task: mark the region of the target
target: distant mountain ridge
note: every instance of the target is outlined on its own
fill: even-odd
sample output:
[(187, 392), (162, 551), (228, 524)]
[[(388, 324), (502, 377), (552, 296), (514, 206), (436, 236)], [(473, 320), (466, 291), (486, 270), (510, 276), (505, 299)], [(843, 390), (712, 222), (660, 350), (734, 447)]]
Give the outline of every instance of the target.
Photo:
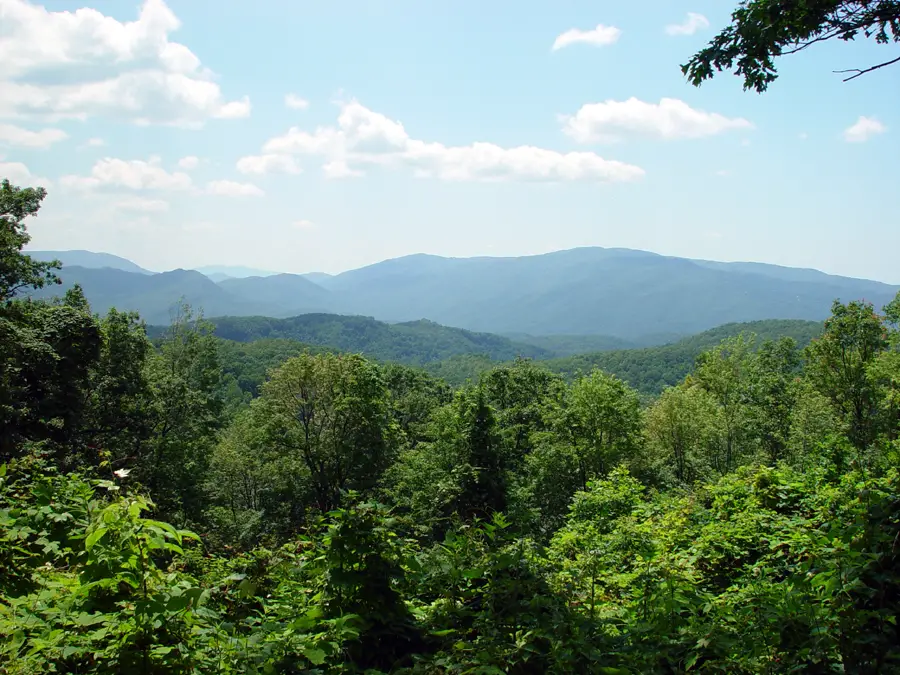
[(112, 254), (82, 250), (48, 251), (37, 250), (33, 251), (24, 251), (34, 259), (41, 261), (59, 260), (65, 266), (76, 266), (88, 268), (108, 268), (147, 275), (155, 273), (141, 267), (129, 260)]
[[(366, 316), (393, 323), (427, 319), (444, 325), (477, 332), (540, 338), (555, 336), (557, 346), (569, 339), (569, 349), (583, 347), (572, 341), (573, 336), (606, 336), (623, 342), (593, 342), (599, 346), (649, 344), (693, 334), (727, 323), (775, 319), (825, 320), (833, 300), (866, 299), (879, 309), (896, 295), (898, 286), (761, 263), (725, 263), (664, 256), (643, 251), (589, 247), (519, 258), (450, 258), (421, 254), (392, 259), (332, 276), (323, 274), (296, 275), (286, 274), (213, 279), (196, 271), (184, 270), (155, 274), (130, 273), (139, 279), (126, 279), (99, 258), (84, 263), (104, 263), (103, 270), (69, 265), (61, 272), (66, 285), (80, 283), (97, 311), (113, 306), (140, 311), (150, 323), (165, 323), (170, 309), (182, 296), (210, 316), (266, 316), (280, 318), (311, 312)], [(523, 341), (542, 346), (542, 342), (523, 337)], [(223, 267), (209, 274), (227, 274)]]

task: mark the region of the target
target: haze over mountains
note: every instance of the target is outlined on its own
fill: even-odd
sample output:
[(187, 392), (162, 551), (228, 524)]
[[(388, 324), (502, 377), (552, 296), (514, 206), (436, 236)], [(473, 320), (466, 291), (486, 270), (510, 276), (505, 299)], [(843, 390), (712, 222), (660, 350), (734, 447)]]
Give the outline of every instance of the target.
[(517, 258), (448, 258), (422, 254), (397, 258), (338, 274), (231, 276), (224, 267), (174, 271), (153, 274), (124, 259), (85, 251), (30, 252), (38, 258), (56, 257), (64, 261), (63, 286), (50, 289), (51, 295), (79, 283), (97, 312), (112, 308), (138, 310), (149, 323), (167, 323), (173, 306), (182, 297), (209, 316), (249, 316), (287, 317), (308, 313), (359, 314), (394, 323), (427, 319), (452, 327), (511, 335), (603, 335), (647, 344), (695, 333), (726, 323), (771, 319), (821, 320), (828, 317), (832, 301), (865, 299), (879, 308), (895, 296), (899, 287), (877, 282), (830, 275), (818, 271), (755, 263), (727, 263), (670, 257), (642, 251), (593, 247)]

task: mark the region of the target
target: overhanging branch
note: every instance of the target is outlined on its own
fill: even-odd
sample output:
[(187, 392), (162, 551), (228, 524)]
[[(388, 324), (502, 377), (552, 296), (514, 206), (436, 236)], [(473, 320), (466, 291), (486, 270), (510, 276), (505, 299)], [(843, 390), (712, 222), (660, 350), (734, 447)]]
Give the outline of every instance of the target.
[(881, 68), (887, 66), (900, 62), (900, 57), (863, 69), (852, 69), (833, 71), (838, 74), (855, 73), (851, 76), (846, 78), (842, 81), (846, 82)]

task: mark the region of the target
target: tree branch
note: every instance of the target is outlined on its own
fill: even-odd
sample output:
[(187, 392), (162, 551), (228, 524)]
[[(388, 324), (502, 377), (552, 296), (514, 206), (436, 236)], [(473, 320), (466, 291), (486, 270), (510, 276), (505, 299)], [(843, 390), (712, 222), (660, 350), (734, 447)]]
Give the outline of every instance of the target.
[(833, 71), (838, 74), (851, 73), (855, 73), (855, 74), (842, 80), (845, 82), (855, 79), (863, 75), (881, 68), (890, 65), (900, 62), (900, 57), (898, 57), (865, 69), (852, 69)]

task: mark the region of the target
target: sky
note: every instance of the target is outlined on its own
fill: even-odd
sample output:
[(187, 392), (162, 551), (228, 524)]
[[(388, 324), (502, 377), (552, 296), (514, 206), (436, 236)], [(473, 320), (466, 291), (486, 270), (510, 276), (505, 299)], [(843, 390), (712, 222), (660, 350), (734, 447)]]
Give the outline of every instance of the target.
[(691, 258), (760, 261), (899, 283), (900, 211), (896, 208), (900, 138), (900, 67), (885, 68), (847, 83), (834, 70), (869, 66), (897, 55), (897, 45), (825, 43), (779, 61), (779, 78), (765, 94), (743, 91), (740, 78), (725, 72), (697, 89), (686, 82), (678, 67), (729, 22), (732, 0), (580, 1), (484, 0), (168, 0), (48, 1), (0, 0), (0, 175), (18, 185), (43, 185), (49, 192), (39, 217), (29, 222), (33, 249), (84, 249), (114, 253), (155, 271), (215, 265), (240, 265), (284, 272), (341, 271), (408, 254), (519, 256), (583, 246), (626, 247)]

